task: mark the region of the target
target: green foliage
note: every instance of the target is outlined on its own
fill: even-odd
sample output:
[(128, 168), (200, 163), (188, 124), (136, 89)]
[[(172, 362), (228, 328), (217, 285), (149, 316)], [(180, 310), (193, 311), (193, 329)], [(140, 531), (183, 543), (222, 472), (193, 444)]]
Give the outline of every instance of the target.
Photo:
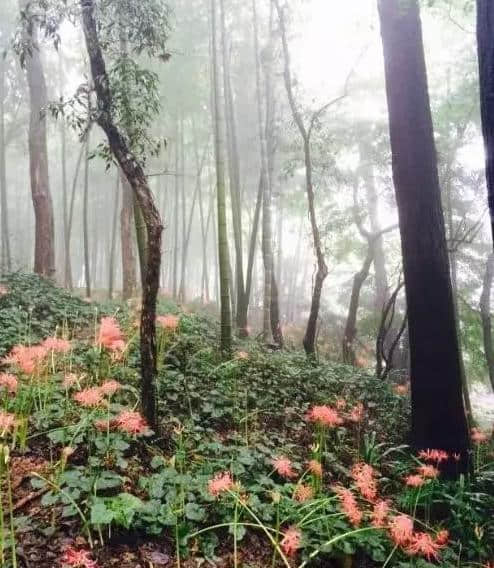
[(5, 293), (0, 296), (0, 356), (5, 354), (13, 345), (23, 342), (35, 343), (54, 333), (58, 327), (64, 326), (70, 330), (88, 325), (95, 316), (94, 308), (90, 305), (64, 290), (57, 287), (51, 282), (36, 275), (17, 272), (4, 275), (0, 278), (0, 285), (5, 287)]

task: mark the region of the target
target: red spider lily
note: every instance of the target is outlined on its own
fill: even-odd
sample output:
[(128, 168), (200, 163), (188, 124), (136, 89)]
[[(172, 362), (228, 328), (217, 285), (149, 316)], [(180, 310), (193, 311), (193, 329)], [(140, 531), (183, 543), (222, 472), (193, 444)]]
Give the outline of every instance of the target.
[(429, 479), (437, 478), (439, 474), (439, 470), (433, 466), (431, 465), (422, 465), (417, 468), (418, 473), (425, 478), (431, 478)]
[(140, 413), (132, 411), (123, 411), (115, 418), (115, 426), (122, 431), (134, 435), (141, 435), (149, 433), (149, 427), (146, 421)]
[(413, 534), (413, 520), (407, 515), (402, 514), (397, 516), (392, 519), (389, 525), (389, 529), (391, 537), (395, 544), (399, 546), (405, 546), (409, 544), (412, 538)]
[(14, 364), (24, 373), (29, 375), (35, 373), (43, 362), (47, 354), (47, 350), (42, 346), (39, 345), (35, 346), (31, 346), (15, 345), (8, 356), (3, 361), (8, 364)]
[(42, 343), (42, 345), (47, 351), (51, 351), (57, 353), (65, 353), (71, 350), (71, 344), (69, 340), (62, 339), (55, 337), (50, 337), (45, 339)]
[(99, 388), (100, 390), (104, 395), (111, 396), (116, 393), (116, 392), (122, 388), (122, 386), (118, 381), (114, 380), (109, 380), (104, 382), (103, 382), (101, 386)]
[(423, 450), (419, 452), (419, 458), (423, 459), (423, 460), (439, 464), (444, 461), (447, 461), (449, 458), (449, 454), (443, 450), (433, 449), (426, 449), (428, 450)]
[(102, 346), (112, 351), (123, 351), (125, 348), (125, 344), (122, 332), (116, 319), (112, 317), (105, 317), (101, 319), (98, 341), (98, 345)]
[(357, 502), (352, 492), (348, 489), (341, 487), (335, 487), (334, 490), (338, 497), (340, 502), (340, 506), (345, 515), (353, 526), (357, 527), (361, 523), (363, 518), (363, 514), (360, 510), (358, 506)]
[(472, 428), (471, 431), (471, 439), (473, 443), (479, 445), (485, 443), (489, 440), (489, 436), (478, 428)]
[(410, 475), (404, 479), (407, 486), (413, 487), (418, 488), (416, 487), (420, 487), (425, 484), (425, 480), (421, 475), (415, 474), (417, 475)]
[(406, 546), (406, 552), (411, 555), (417, 555), (425, 557), (428, 561), (437, 560), (439, 559), (439, 552), (444, 546), (433, 539), (428, 533), (422, 532), (418, 532), (413, 534), (409, 544)]
[(343, 422), (342, 418), (339, 415), (336, 410), (326, 405), (322, 405), (318, 406), (314, 406), (307, 414), (307, 420), (317, 423), (323, 426), (330, 427), (335, 427), (342, 424)]
[(301, 503), (308, 501), (314, 497), (314, 492), (311, 486), (303, 484), (299, 484), (295, 489), (294, 496), (295, 500)]
[(233, 481), (231, 475), (231, 473), (227, 471), (228, 472), (217, 473), (208, 483), (208, 490), (210, 494), (214, 497), (218, 497), (222, 493), (231, 490), (233, 487)]
[(285, 531), (284, 536), (280, 543), (280, 545), (283, 551), (287, 556), (291, 556), (295, 554), (300, 547), (300, 543), (302, 535), (300, 530), (292, 526)]
[(179, 317), (174, 315), (169, 314), (164, 316), (158, 316), (156, 319), (157, 324), (161, 327), (167, 330), (172, 331), (176, 331), (178, 327), (180, 319)]
[(62, 383), (62, 387), (66, 389), (68, 389), (75, 385), (79, 382), (79, 377), (74, 373), (70, 373), (66, 374)]
[(102, 405), (104, 403), (103, 394), (99, 387), (91, 387), (78, 392), (73, 395), (74, 400), (82, 406), (89, 407), (94, 407)]
[(308, 462), (308, 471), (317, 477), (322, 477), (323, 473), (323, 471), (322, 464), (318, 461), (313, 459)]
[(357, 424), (362, 422), (364, 418), (365, 412), (364, 406), (360, 401), (351, 411), (351, 412), (348, 418), (352, 422), (357, 423)]
[(61, 559), (62, 564), (72, 567), (77, 568), (99, 568), (96, 562), (90, 558), (90, 552), (86, 550), (78, 550), (68, 545), (65, 550), (63, 555)]
[(440, 545), (446, 545), (449, 540), (449, 531), (447, 530), (442, 530), (437, 533), (435, 541)]
[(17, 378), (13, 375), (8, 373), (2, 373), (0, 376), (0, 389), (4, 389), (10, 394), (14, 394), (17, 392), (18, 384)]
[(375, 501), (377, 494), (377, 483), (375, 479), (377, 472), (370, 465), (363, 463), (357, 463), (352, 469), (352, 477), (359, 491), (364, 498), (371, 502)]
[(381, 528), (386, 526), (386, 522), (390, 511), (390, 507), (387, 501), (382, 500), (375, 503), (373, 510), (371, 514), (372, 521), (372, 525), (377, 528)]
[(297, 473), (294, 471), (292, 462), (287, 458), (282, 456), (272, 460), (272, 464), (277, 473), (282, 477), (289, 479), (297, 476)]
[(16, 423), (16, 415), (2, 411), (0, 411), (0, 436), (4, 435), (8, 432), (13, 429)]

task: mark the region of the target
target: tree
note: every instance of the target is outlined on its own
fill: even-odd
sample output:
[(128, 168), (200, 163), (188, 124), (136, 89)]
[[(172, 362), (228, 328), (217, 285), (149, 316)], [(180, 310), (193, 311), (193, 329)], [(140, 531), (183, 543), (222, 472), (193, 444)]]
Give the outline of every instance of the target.
[(482, 325), (484, 349), (488, 369), (489, 379), (492, 387), (494, 390), (494, 349), (492, 337), (491, 304), (491, 291), (494, 278), (494, 253), (491, 253), (488, 259), (484, 275), (480, 303), (480, 312)]
[(221, 92), (220, 79), (220, 73), (217, 49), (217, 17), (216, 0), (211, 0), (212, 52), (212, 81), (214, 112), (214, 130), (217, 196), (218, 252), (220, 279), (220, 294), (221, 300), (220, 304), (221, 316), (221, 338), (220, 347), (225, 354), (231, 350), (231, 312), (229, 266), (229, 258), (226, 213), (224, 150), (224, 128), (222, 107), (220, 103)]
[(46, 123), (45, 110), (48, 104), (46, 84), (43, 69), (38, 38), (38, 26), (35, 19), (29, 13), (31, 6), (28, 0), (20, 0), (23, 28), (23, 39), (29, 46), (25, 57), (21, 59), (25, 67), (30, 99), (29, 148), (31, 191), (35, 217), (35, 237), (34, 272), (49, 278), (55, 278), (55, 240), (53, 207), (49, 181)]
[(469, 446), (468, 425), (463, 401), (461, 366), (447, 248), (428, 90), (419, 8), (417, 0), (379, 0), (379, 5), (393, 165), (393, 174), (399, 217), (408, 312), (412, 395), (412, 442), (416, 449), (438, 448), (461, 455), (459, 467), (450, 459), (444, 467), (451, 476), (467, 471)]
[(95, 14), (94, 0), (80, 0), (85, 41), (98, 104), (96, 120), (107, 137), (111, 151), (127, 179), (140, 206), (145, 223), (147, 236), (146, 269), (142, 294), (141, 331), (140, 341), (142, 380), (141, 381), (141, 401), (144, 414), (152, 427), (157, 428), (155, 383), (154, 381), (157, 369), (156, 352), (156, 304), (159, 287), (161, 256), (161, 244), (162, 226), (160, 216), (142, 166), (131, 149), (128, 140), (119, 128), (115, 120), (111, 87), (101, 46)]
[(494, 98), (492, 94), (494, 89), (494, 4), (489, 0), (477, 0), (477, 38), (479, 69), (480, 99), (482, 129), (484, 141), (486, 165), (486, 175), (491, 226), (494, 246)]

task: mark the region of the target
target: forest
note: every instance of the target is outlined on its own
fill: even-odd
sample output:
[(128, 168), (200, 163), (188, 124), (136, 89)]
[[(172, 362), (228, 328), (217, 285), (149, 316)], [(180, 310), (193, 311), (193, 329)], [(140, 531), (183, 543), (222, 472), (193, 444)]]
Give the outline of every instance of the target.
[(494, 346), (491, 297), (494, 278), (494, 2), (485, 0), (0, 0), (0, 566), (7, 568), (460, 568), (494, 568)]

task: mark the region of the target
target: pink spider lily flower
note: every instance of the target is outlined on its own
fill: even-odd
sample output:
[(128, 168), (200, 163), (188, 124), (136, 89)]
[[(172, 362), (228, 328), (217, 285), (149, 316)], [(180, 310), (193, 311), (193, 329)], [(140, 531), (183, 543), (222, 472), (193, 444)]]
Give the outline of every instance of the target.
[(359, 508), (356, 499), (351, 490), (341, 487), (335, 487), (334, 490), (338, 497), (342, 511), (353, 526), (357, 527), (361, 524), (363, 517), (363, 513)]
[(13, 375), (8, 373), (0, 373), (0, 389), (4, 389), (10, 394), (16, 394), (18, 387), (18, 382), (17, 378)]
[(363, 497), (369, 501), (374, 502), (377, 497), (377, 483), (375, 478), (377, 473), (370, 465), (363, 463), (357, 463), (352, 469), (352, 477), (359, 491)]
[(179, 324), (180, 318), (175, 315), (167, 314), (169, 315), (159, 316), (156, 319), (157, 324), (162, 328), (169, 331), (173, 332), (177, 330)]
[(489, 438), (489, 437), (486, 433), (475, 427), (471, 429), (471, 439), (474, 444), (479, 445), (488, 442)]
[(125, 343), (121, 329), (116, 319), (112, 317), (105, 317), (101, 319), (98, 340), (98, 345), (106, 348), (112, 351), (123, 351), (125, 348)]
[(422, 477), (432, 479), (437, 478), (439, 475), (439, 470), (433, 466), (431, 465), (422, 465), (417, 468), (417, 471)]
[(396, 545), (401, 546), (405, 546), (409, 544), (412, 538), (413, 534), (413, 520), (408, 516), (404, 514), (396, 516), (390, 521), (389, 528), (390, 534), (393, 541)]
[(385, 527), (387, 523), (387, 519), (390, 511), (390, 507), (387, 501), (382, 500), (375, 503), (371, 514), (372, 524), (374, 527), (379, 528)]
[(321, 478), (323, 474), (323, 470), (322, 465), (319, 461), (313, 459), (308, 462), (307, 470), (315, 476)]
[(282, 477), (289, 479), (297, 477), (297, 473), (294, 471), (292, 462), (287, 458), (282, 456), (272, 460), (272, 464), (276, 472)]
[(439, 560), (439, 552), (445, 546), (439, 543), (431, 537), (428, 533), (422, 532), (418, 532), (413, 534), (411, 539), (405, 550), (410, 555), (416, 555), (425, 557), (429, 562)]
[(439, 464), (444, 461), (448, 461), (449, 457), (448, 453), (442, 450), (434, 449), (426, 449), (428, 450), (423, 450), (419, 452), (419, 458), (425, 460), (423, 461), (431, 462)]
[(71, 348), (71, 344), (68, 340), (55, 337), (49, 337), (42, 342), (42, 346), (49, 352), (60, 353), (65, 353), (69, 352)]
[(231, 475), (231, 473), (227, 471), (228, 472), (217, 473), (213, 478), (209, 480), (208, 485), (208, 491), (213, 497), (217, 498), (220, 494), (230, 490), (233, 488), (233, 481)]
[(426, 482), (426, 480), (420, 475), (416, 474), (414, 475), (410, 475), (405, 478), (405, 483), (407, 486), (417, 488), (423, 486)]
[(61, 559), (62, 565), (71, 567), (76, 568), (98, 568), (97, 563), (91, 559), (91, 553), (87, 550), (80, 549), (78, 550), (71, 546), (65, 548), (63, 555)]
[(87, 407), (95, 407), (100, 406), (104, 403), (103, 394), (99, 387), (91, 387), (78, 392), (73, 395), (74, 400), (82, 406)]
[(115, 419), (115, 426), (122, 431), (132, 435), (140, 435), (149, 434), (150, 430), (146, 421), (139, 412), (129, 411), (122, 411)]
[(314, 492), (313, 488), (309, 485), (303, 484), (299, 484), (296, 488), (294, 494), (294, 499), (301, 503), (311, 500), (314, 496)]
[(104, 382), (103, 382), (99, 388), (100, 390), (104, 395), (111, 396), (121, 389), (122, 388), (122, 384), (115, 380), (108, 380)]
[(344, 422), (336, 410), (326, 405), (315, 405), (307, 414), (307, 420), (311, 421), (323, 426), (332, 428), (340, 425)]
[(292, 556), (299, 550), (302, 536), (301, 531), (297, 528), (292, 526), (287, 529), (284, 534), (283, 538), (280, 543), (280, 545), (284, 553), (288, 556)]

